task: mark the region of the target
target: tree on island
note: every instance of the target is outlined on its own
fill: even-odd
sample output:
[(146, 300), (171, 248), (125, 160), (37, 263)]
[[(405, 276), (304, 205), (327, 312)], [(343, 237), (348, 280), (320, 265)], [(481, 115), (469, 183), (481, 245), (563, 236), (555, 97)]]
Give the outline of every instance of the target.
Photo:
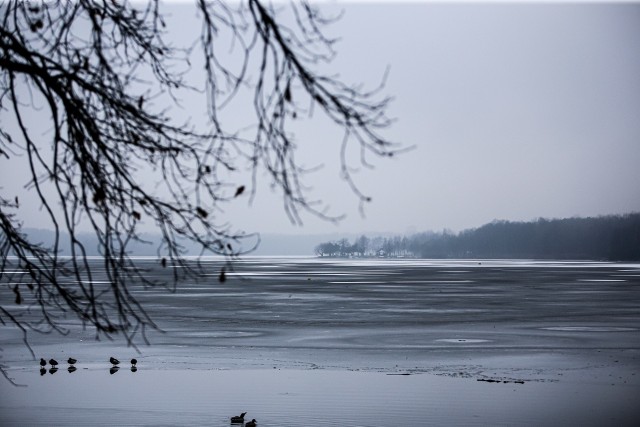
[(402, 257), (435, 258), (508, 258), (531, 259), (570, 259), (624, 261), (640, 261), (640, 212), (621, 215), (613, 215), (590, 218), (572, 218), (548, 220), (541, 218), (535, 221), (524, 222), (495, 221), (474, 229), (470, 229), (455, 233), (445, 230), (439, 233), (432, 232), (420, 233), (409, 236), (377, 237), (369, 239), (362, 235), (351, 244), (345, 239), (335, 242), (320, 243), (315, 249), (316, 255), (338, 257), (380, 256), (389, 258)]
[[(381, 94), (382, 86), (368, 91), (316, 70), (334, 58), (334, 41), (326, 35), (326, 26), (340, 17), (325, 17), (316, 6), (303, 1), (277, 7), (259, 0), (195, 2), (201, 26), (188, 47), (173, 46), (161, 2), (77, 1), (28, 2), (17, 0), (0, 4), (0, 157), (5, 164), (22, 163), (29, 173), (28, 191), (37, 197), (49, 223), (41, 226), (55, 229), (55, 243), (49, 247), (32, 240), (22, 231), (20, 194), (0, 194), (0, 279), (5, 281), (0, 318), (3, 324), (18, 326), (25, 335), (29, 329), (64, 332), (57, 320), (62, 313), (73, 313), (83, 324), (93, 326), (98, 337), (123, 334), (131, 345), (136, 335), (155, 324), (129, 290), (129, 282), (172, 287), (185, 274), (197, 277), (202, 264), (187, 262), (182, 242), (199, 245), (201, 255), (216, 254), (232, 259), (242, 253), (239, 242), (254, 236), (237, 232), (229, 225), (221, 225), (220, 207), (244, 194), (254, 195), (258, 178), (265, 170), (271, 185), (281, 191), (285, 212), (293, 223), (301, 223), (302, 211), (335, 221), (324, 205), (311, 199), (303, 180), (305, 171), (297, 160), (293, 123), (320, 115), (344, 132), (338, 157), (343, 177), (361, 203), (369, 201), (354, 182), (346, 152), (351, 145), (359, 147), (359, 161), (366, 163), (368, 155), (392, 156), (398, 148), (379, 133), (391, 123), (385, 112), (390, 99)], [(133, 262), (127, 250), (130, 243), (140, 241), (140, 223), (153, 224), (161, 236), (157, 262), (172, 277), (167, 284), (153, 281)], [(78, 229), (88, 225), (97, 239), (108, 286), (96, 285)], [(207, 96), (206, 123), (201, 125), (173, 118), (182, 113), (180, 99), (185, 94)], [(42, 322), (36, 326), (21, 319), (14, 305), (28, 304), (41, 314)], [(250, 128), (228, 119), (228, 110), (244, 103), (242, 111), (249, 117)], [(203, 64), (203, 82), (191, 82), (191, 62)], [(60, 256), (63, 247), (70, 247), (70, 260)], [(152, 173), (154, 180), (140, 180), (141, 173)]]
[(343, 238), (334, 242), (325, 242), (318, 245), (314, 248), (315, 254), (322, 257), (326, 256), (333, 257), (363, 257), (371, 253), (371, 248), (370, 239), (363, 235), (350, 244), (347, 238)]

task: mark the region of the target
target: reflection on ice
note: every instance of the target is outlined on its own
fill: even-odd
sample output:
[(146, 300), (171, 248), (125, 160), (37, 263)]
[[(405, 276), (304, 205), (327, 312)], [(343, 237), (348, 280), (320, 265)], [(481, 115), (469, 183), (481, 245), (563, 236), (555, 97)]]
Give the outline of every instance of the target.
[[(102, 426), (125, 425), (178, 425), (223, 427), (230, 425), (230, 417), (247, 411), (246, 419), (257, 418), (261, 427), (283, 427), (303, 425), (317, 427), (386, 427), (400, 425), (463, 425), (467, 426), (510, 425), (536, 426), (541, 425), (634, 425), (636, 400), (634, 396), (605, 384), (589, 388), (574, 388), (569, 384), (525, 381), (517, 377), (474, 377), (473, 367), (459, 367), (460, 372), (453, 375), (433, 375), (410, 371), (396, 372), (404, 375), (387, 375), (383, 373), (322, 370), (240, 370), (228, 371), (206, 370), (195, 371), (185, 370), (141, 371), (133, 375), (104, 376), (101, 372), (88, 371), (78, 375), (58, 376), (41, 381), (21, 372), (16, 373), (17, 380), (26, 383), (28, 387), (9, 389), (6, 383), (1, 383), (0, 422), (3, 426), (38, 425), (93, 425)], [(39, 402), (31, 407), (25, 407), (24, 402)]]

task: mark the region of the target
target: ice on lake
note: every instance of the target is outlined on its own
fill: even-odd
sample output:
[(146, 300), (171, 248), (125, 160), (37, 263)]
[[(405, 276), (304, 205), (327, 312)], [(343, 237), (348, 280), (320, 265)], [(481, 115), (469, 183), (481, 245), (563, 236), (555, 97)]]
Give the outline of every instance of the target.
[[(497, 260), (351, 260), (257, 257), (239, 261), (225, 283), (216, 281), (220, 261), (211, 260), (211, 280), (182, 284), (175, 293), (132, 288), (164, 332), (150, 333), (151, 347), (142, 346), (140, 355), (120, 342), (94, 341), (93, 334), (69, 320), (69, 336), (30, 336), (37, 357), (78, 358), (78, 370), (70, 374), (62, 364), (57, 373), (40, 375), (38, 362), (31, 359), (16, 331), (4, 328), (0, 333), (3, 362), (10, 376), (28, 387), (14, 387), (5, 381), (0, 385), (0, 425), (229, 425), (227, 418), (245, 411), (262, 426), (522, 425), (636, 425), (640, 417), (637, 401), (640, 391), (640, 265), (587, 262), (536, 262)], [(110, 374), (109, 356), (125, 361), (136, 356), (139, 369), (133, 373), (125, 363), (119, 371)], [(165, 274), (152, 260), (144, 260), (151, 276)]]

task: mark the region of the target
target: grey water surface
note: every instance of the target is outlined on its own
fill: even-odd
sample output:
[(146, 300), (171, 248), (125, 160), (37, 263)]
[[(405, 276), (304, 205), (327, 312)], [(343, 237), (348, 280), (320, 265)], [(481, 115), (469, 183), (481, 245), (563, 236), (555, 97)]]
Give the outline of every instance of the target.
[[(222, 284), (217, 279), (221, 261), (210, 261), (210, 276), (199, 282), (181, 283), (175, 293), (133, 286), (133, 290), (163, 331), (150, 331), (151, 346), (140, 346), (140, 353), (118, 341), (95, 341), (93, 333), (68, 320), (69, 336), (33, 335), (29, 338), (37, 357), (65, 359), (71, 355), (79, 360), (76, 371), (70, 373), (64, 363), (57, 372), (40, 374), (39, 367), (22, 344), (19, 332), (4, 327), (0, 332), (0, 345), (7, 372), (23, 388), (0, 382), (0, 425), (229, 425), (229, 417), (245, 411), (262, 426), (529, 425), (637, 425), (640, 418), (640, 264), (573, 262), (381, 259), (348, 260), (256, 257), (239, 260)], [(167, 274), (153, 259), (139, 259), (150, 276)], [(111, 371), (110, 355), (123, 361), (119, 370)], [(127, 360), (136, 356), (139, 368), (133, 373)]]

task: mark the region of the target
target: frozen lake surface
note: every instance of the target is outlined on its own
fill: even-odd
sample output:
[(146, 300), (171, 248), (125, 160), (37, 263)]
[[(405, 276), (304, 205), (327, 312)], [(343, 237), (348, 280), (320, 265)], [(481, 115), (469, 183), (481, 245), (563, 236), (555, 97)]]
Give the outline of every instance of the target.
[[(69, 336), (32, 335), (30, 340), (38, 358), (79, 359), (77, 372), (68, 373), (64, 364), (58, 372), (41, 374), (15, 330), (0, 328), (3, 363), (14, 380), (28, 387), (14, 387), (5, 381), (0, 383), (0, 425), (192, 425), (229, 426), (228, 417), (247, 411), (247, 419), (256, 418), (261, 426), (525, 425), (639, 425), (640, 414), (640, 264), (566, 262), (389, 260), (343, 260), (255, 257), (239, 261), (225, 283), (217, 282), (219, 263), (211, 262), (211, 281), (182, 284), (175, 293), (158, 290), (133, 289), (164, 332), (150, 332), (151, 347), (140, 346), (141, 354), (119, 342), (95, 341), (92, 333), (69, 321)], [(132, 373), (126, 363), (118, 372), (110, 372), (109, 356), (125, 360), (136, 356), (139, 370)], [(139, 260), (150, 268), (149, 275), (166, 274), (154, 260)]]

